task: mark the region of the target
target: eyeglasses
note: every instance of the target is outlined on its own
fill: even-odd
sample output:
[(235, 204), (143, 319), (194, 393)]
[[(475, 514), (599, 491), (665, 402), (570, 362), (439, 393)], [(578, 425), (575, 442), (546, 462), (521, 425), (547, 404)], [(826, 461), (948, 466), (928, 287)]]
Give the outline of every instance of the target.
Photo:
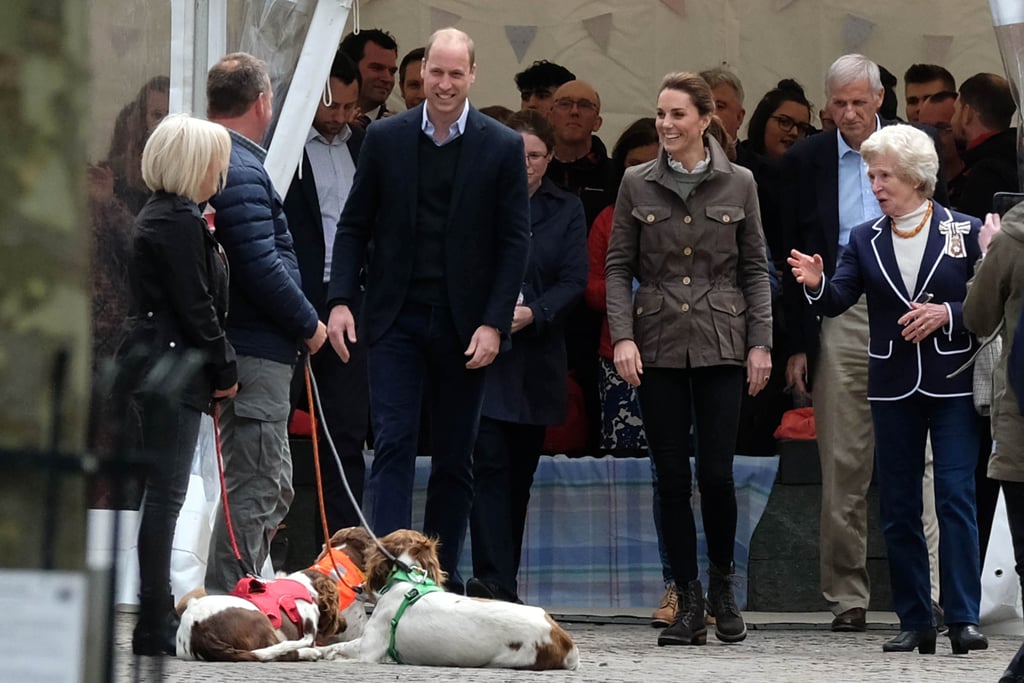
[(548, 155), (549, 154), (537, 152), (529, 152), (524, 154), (528, 164), (535, 164), (539, 163), (543, 160), (547, 159)]
[(562, 98), (554, 102), (554, 107), (559, 110), (565, 112), (571, 111), (574, 106), (578, 108), (581, 113), (589, 113), (597, 111), (598, 105), (590, 100), (584, 99), (575, 100), (570, 98)]
[(814, 129), (810, 124), (798, 121), (786, 115), (771, 115), (769, 118), (776, 121), (781, 130), (788, 132), (792, 131), (795, 126), (799, 136), (808, 136)]
[(554, 93), (554, 89), (550, 88), (536, 88), (534, 89), (526, 89), (520, 90), (521, 100), (526, 101), (534, 97), (542, 100), (550, 98)]

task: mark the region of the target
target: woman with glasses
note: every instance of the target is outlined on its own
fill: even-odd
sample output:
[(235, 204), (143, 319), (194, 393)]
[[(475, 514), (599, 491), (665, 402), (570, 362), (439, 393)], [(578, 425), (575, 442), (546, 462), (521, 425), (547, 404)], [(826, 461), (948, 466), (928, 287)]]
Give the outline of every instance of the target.
[[(709, 561), (706, 605), (716, 618), (716, 636), (727, 643), (744, 640), (747, 630), (733, 593), (737, 509), (732, 465), (744, 384), (751, 395), (759, 393), (770, 376), (771, 313), (769, 280), (755, 184), (750, 171), (730, 163), (723, 148), (708, 132), (716, 106), (708, 83), (694, 73), (676, 73), (665, 76), (658, 96), (656, 122), (660, 146), (655, 160), (626, 170), (618, 193), (606, 262), (607, 312), (616, 370), (626, 382), (637, 387), (647, 439), (657, 474), (663, 537), (678, 597), (678, 609), (672, 623), (659, 634), (658, 645), (698, 645), (706, 643), (705, 598), (698, 572), (695, 523), (690, 504), (692, 478), (689, 458), (694, 454)], [(634, 296), (633, 279), (639, 283)]]
[(522, 290), (512, 315), (512, 349), (499, 355), (487, 372), (483, 405), (473, 460), (474, 498), (470, 521), (474, 577), (466, 583), (467, 595), (519, 602), (517, 581), (530, 489), (542, 448), (547, 425), (562, 424), (568, 411), (565, 384), (567, 366), (564, 330), (565, 314), (584, 292), (587, 274), (586, 227), (582, 204), (577, 197), (559, 189), (545, 176), (554, 148), (554, 132), (544, 116), (533, 110), (523, 110), (509, 117), (505, 124), (522, 135), (530, 200), (531, 244)]
[(174, 612), (169, 578), (172, 543), (177, 518), (185, 497), (202, 412), (209, 412), (212, 400), (234, 396), (238, 390), (235, 353), (224, 333), (228, 296), (228, 273), (222, 250), (208, 228), (199, 206), (217, 192), (227, 174), (231, 147), (230, 136), (222, 126), (180, 114), (167, 117), (154, 129), (142, 152), (141, 174), (152, 194), (135, 219), (129, 268), (131, 298), (121, 361), (133, 370), (133, 398), (141, 419), (142, 447), (150, 460), (138, 542), (140, 573), (140, 614), (131, 639), (134, 655), (175, 654), (176, 616)]

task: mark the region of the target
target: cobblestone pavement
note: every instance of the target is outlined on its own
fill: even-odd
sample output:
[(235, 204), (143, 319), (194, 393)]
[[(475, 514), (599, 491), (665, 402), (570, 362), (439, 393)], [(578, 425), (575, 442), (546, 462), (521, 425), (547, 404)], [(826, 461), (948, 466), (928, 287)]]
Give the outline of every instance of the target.
[(833, 634), (823, 625), (761, 626), (752, 630), (744, 643), (724, 646), (712, 637), (705, 647), (657, 647), (657, 631), (645, 625), (627, 624), (562, 623), (578, 643), (582, 664), (577, 672), (523, 672), (504, 670), (459, 669), (334, 662), (250, 664), (229, 664), (181, 661), (173, 658), (139, 658), (139, 669), (130, 654), (130, 629), (135, 616), (120, 614), (116, 626), (116, 677), (118, 683), (135, 680), (189, 683), (220, 681), (231, 683), (334, 681), (373, 681), (408, 682), (457, 680), (475, 683), (502, 681), (555, 681), (624, 683), (637, 681), (764, 682), (810, 683), (896, 682), (995, 683), (1021, 642), (1017, 636), (992, 636), (989, 651), (962, 656), (951, 655), (947, 638), (940, 636), (936, 656), (912, 654), (882, 654), (881, 644), (895, 632), (887, 628), (873, 628), (862, 634)]

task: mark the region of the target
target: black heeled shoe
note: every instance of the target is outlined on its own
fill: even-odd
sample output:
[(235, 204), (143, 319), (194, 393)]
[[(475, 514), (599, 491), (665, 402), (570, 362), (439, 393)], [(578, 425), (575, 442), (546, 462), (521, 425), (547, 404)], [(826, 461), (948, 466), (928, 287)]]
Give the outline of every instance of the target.
[(948, 633), (950, 640), (953, 654), (966, 654), (972, 650), (984, 650), (988, 648), (988, 640), (986, 636), (979, 631), (975, 625), (971, 624), (950, 624)]
[(894, 638), (883, 644), (883, 652), (910, 652), (917, 649), (920, 654), (934, 654), (936, 646), (936, 630), (933, 628), (921, 631), (902, 631)]

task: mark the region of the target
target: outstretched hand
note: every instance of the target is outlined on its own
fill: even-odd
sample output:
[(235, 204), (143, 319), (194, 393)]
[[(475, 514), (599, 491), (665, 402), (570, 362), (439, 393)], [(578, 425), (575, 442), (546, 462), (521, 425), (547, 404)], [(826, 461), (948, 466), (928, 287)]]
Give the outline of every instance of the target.
[(822, 281), (823, 267), (823, 260), (819, 254), (807, 255), (793, 248), (787, 261), (797, 282), (802, 284), (810, 290), (815, 291), (819, 289)]

